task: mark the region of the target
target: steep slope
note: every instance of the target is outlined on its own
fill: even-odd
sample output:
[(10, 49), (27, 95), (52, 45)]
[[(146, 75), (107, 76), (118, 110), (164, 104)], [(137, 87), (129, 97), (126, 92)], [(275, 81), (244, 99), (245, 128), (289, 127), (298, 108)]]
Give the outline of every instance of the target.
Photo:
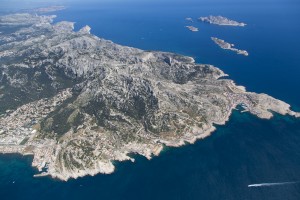
[(158, 155), (164, 146), (180, 146), (186, 142), (193, 143), (196, 139), (208, 136), (215, 129), (214, 124), (224, 124), (236, 106), (241, 105), (251, 113), (261, 118), (271, 118), (274, 112), (293, 115), (299, 117), (299, 113), (292, 112), (288, 104), (264, 94), (258, 94), (245, 91), (244, 87), (236, 86), (232, 80), (219, 78), (226, 76), (220, 69), (210, 65), (196, 64), (192, 58), (167, 52), (144, 51), (134, 48), (118, 45), (90, 34), (90, 29), (87, 25), (77, 32), (73, 31), (74, 23), (66, 22), (52, 23), (54, 16), (39, 16), (27, 14), (17, 14), (0, 17), (0, 115), (0, 152), (5, 153), (15, 152), (34, 155), (33, 165), (44, 171), (41, 175), (49, 175), (64, 180), (95, 173), (111, 173), (115, 170), (112, 161), (133, 160), (127, 153), (136, 153), (150, 158), (154, 155)]

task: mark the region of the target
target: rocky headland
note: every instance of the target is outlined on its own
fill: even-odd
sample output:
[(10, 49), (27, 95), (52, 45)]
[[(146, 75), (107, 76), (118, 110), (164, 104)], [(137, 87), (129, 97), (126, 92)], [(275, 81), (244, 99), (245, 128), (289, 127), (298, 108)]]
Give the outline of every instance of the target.
[(42, 16), (27, 14), (15, 14), (0, 17), (0, 153), (17, 153), (34, 156), (32, 165), (42, 171), (41, 175), (48, 175), (63, 180), (101, 173), (112, 173), (115, 167), (112, 161), (134, 160), (130, 153), (140, 154), (150, 159), (161, 152), (164, 146), (180, 146), (208, 136), (215, 130), (215, 125), (225, 124), (235, 107), (242, 105), (247, 111), (260, 118), (269, 119), (276, 113), (300, 117), (300, 114), (292, 111), (289, 105), (266, 94), (247, 92), (243, 86), (237, 86), (231, 79), (221, 79), (227, 74), (210, 64), (196, 64), (193, 58), (168, 52), (148, 51), (119, 45), (107, 40), (96, 37), (90, 33), (90, 27), (86, 26), (75, 33), (73, 23), (64, 21), (53, 24), (53, 16)]

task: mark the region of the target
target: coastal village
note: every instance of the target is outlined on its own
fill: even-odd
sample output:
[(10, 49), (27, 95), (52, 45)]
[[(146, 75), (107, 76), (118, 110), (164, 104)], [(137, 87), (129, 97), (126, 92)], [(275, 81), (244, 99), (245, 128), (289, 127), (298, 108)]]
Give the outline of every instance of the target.
[(25, 147), (31, 146), (38, 146), (37, 141), (39, 140), (33, 140), (36, 135), (38, 127), (38, 123), (50, 113), (58, 106), (62, 104), (67, 98), (71, 97), (72, 92), (68, 89), (63, 91), (54, 97), (49, 99), (43, 99), (33, 102), (24, 105), (16, 109), (15, 111), (7, 110), (6, 113), (0, 116), (0, 152), (9, 153), (20, 152), (24, 151)]

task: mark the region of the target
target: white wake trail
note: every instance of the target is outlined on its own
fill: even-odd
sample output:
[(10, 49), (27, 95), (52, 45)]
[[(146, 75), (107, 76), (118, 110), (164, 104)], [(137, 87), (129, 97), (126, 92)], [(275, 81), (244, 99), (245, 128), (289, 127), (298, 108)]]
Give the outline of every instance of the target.
[(299, 183), (299, 181), (295, 182), (285, 182), (271, 183), (267, 183), (251, 184), (247, 186), (249, 187), (267, 187), (276, 186), (287, 185)]

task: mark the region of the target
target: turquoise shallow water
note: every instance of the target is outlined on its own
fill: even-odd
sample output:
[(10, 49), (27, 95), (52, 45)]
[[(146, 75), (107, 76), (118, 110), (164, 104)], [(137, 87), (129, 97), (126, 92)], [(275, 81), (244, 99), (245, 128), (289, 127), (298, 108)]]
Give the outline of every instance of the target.
[[(169, 148), (151, 161), (136, 155), (136, 163), (118, 163), (116, 173), (109, 175), (100, 175), (62, 182), (48, 178), (32, 178), (37, 171), (31, 167), (31, 157), (24, 157), (16, 155), (0, 155), (0, 199), (168, 199), (265, 199), (276, 200), (287, 199), (296, 200), (300, 199), (300, 184), (269, 187), (247, 188), (250, 183), (300, 181), (300, 120), (278, 115), (272, 120), (262, 120), (245, 113), (235, 112), (226, 126), (220, 126), (212, 136), (193, 145), (188, 145), (181, 148)], [(65, 2), (69, 9), (57, 12), (57, 21), (67, 20), (76, 22), (76, 30), (87, 24), (92, 27), (92, 33), (120, 44), (151, 50), (171, 51), (195, 57), (198, 62), (214, 64), (229, 74), (231, 78), (251, 91), (264, 92), (290, 103), (295, 109), (300, 110), (300, 22), (300, 2), (291, 0), (259, 1), (242, 0), (212, 1), (197, 0), (181, 1), (116, 1), (90, 1), (79, 1)], [(235, 27), (220, 27), (196, 22), (192, 24), (201, 30), (195, 33), (188, 31), (184, 26), (191, 24), (184, 20), (186, 16), (195, 18), (211, 14), (220, 14), (249, 24), (245, 28)], [(212, 35), (236, 44), (238, 48), (247, 50), (251, 56), (246, 57), (222, 50), (209, 39)], [(0, 7), (0, 12), (16, 9), (16, 4), (11, 5), (4, 0)], [(25, 6), (19, 4), (19, 9)]]

